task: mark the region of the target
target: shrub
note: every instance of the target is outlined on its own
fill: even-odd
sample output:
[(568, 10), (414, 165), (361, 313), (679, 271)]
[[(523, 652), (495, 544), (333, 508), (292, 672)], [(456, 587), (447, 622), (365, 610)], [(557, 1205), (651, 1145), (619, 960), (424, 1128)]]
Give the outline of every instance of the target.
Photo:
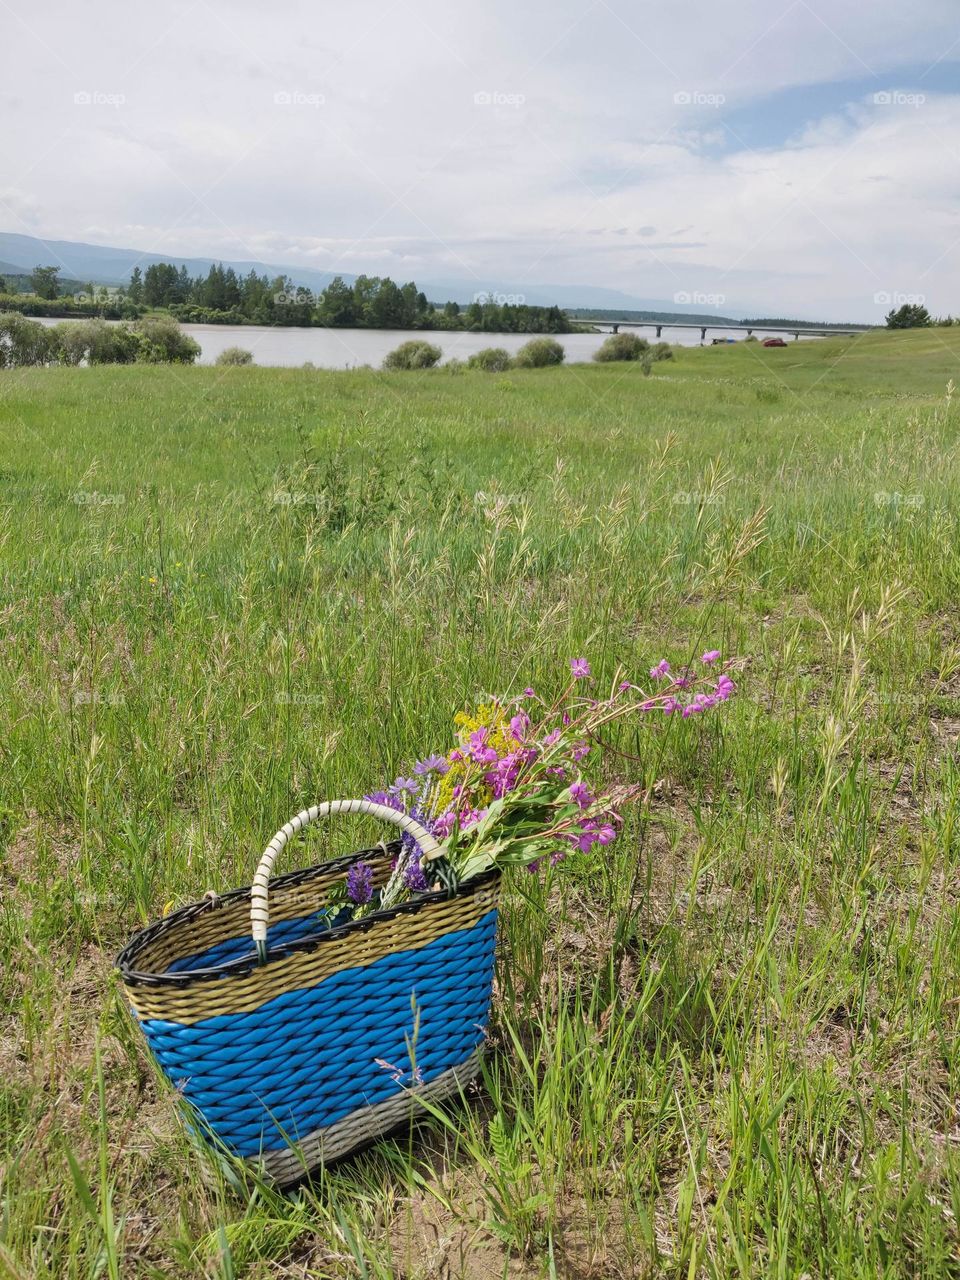
[(668, 360), (674, 358), (674, 352), (672, 347), (667, 342), (657, 342), (651, 349), (650, 353), (654, 361)]
[(13, 312), (0, 314), (0, 368), (45, 365), (51, 358), (55, 349), (55, 339), (53, 330)]
[(563, 347), (556, 339), (548, 337), (542, 337), (531, 340), (520, 349), (513, 362), (516, 367), (527, 368), (537, 368), (558, 365), (563, 362), (565, 355)]
[(402, 344), (387, 355), (383, 362), (383, 369), (388, 370), (411, 370), (432, 368), (440, 360), (442, 353), (439, 348), (423, 340), (410, 340)]
[(59, 363), (74, 366), (85, 360), (89, 365), (118, 363), (123, 364), (133, 363), (138, 357), (140, 348), (139, 340), (128, 326), (120, 324), (108, 324), (100, 318), (81, 322), (67, 322), (55, 326), (52, 331), (54, 338), (54, 352)]
[(225, 349), (216, 357), (215, 364), (219, 366), (245, 366), (253, 364), (253, 352), (239, 347), (234, 346)]
[(625, 332), (609, 336), (592, 356), (595, 362), (638, 361), (649, 349), (649, 344), (647, 340), (634, 333)]
[(148, 316), (138, 322), (134, 328), (139, 340), (138, 361), (145, 363), (193, 363), (200, 353), (199, 343), (182, 331), (177, 322), (169, 316)]
[(507, 370), (511, 364), (511, 358), (509, 352), (502, 348), (491, 347), (483, 349), (470, 356), (467, 362), (468, 367), (472, 369), (479, 369), (487, 372), (498, 373)]

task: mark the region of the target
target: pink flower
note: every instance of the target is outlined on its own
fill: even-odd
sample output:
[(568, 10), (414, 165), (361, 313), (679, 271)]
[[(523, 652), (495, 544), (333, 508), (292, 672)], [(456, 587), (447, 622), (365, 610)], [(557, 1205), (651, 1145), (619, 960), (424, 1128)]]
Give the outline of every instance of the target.
[(584, 658), (575, 658), (570, 660), (570, 666), (573, 676), (578, 679), (588, 677), (592, 674), (589, 662)]
[(720, 650), (711, 650), (704, 653), (701, 657), (701, 662), (705, 664), (710, 664), (717, 660), (720, 656)]
[(518, 741), (522, 741), (530, 724), (530, 717), (524, 713), (519, 713), (511, 718), (510, 725), (511, 732), (514, 738)]
[(580, 808), (585, 808), (592, 804), (594, 798), (585, 784), (581, 781), (576, 781), (571, 785), (570, 790), (571, 797)]
[(562, 730), (557, 728), (546, 735), (543, 741), (543, 747), (550, 747), (556, 743), (560, 738), (562, 734)]
[(650, 669), (650, 676), (654, 679), (664, 679), (670, 674), (670, 664), (666, 659), (662, 659), (660, 662)]

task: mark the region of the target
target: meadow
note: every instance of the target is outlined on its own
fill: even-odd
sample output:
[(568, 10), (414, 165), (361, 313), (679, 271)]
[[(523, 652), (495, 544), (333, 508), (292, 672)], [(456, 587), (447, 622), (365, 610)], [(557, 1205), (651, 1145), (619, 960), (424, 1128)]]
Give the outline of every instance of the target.
[[(960, 1277), (960, 416), (952, 388), (960, 367), (960, 330), (942, 329), (762, 347), (682, 350), (647, 377), (635, 365), (578, 366), (503, 374), (136, 367), (19, 370), (0, 374), (0, 1275), (16, 1280), (100, 1277), (466, 1277)], [(485, 1078), (463, 1103), (331, 1170), (294, 1196), (232, 1186), (194, 1153), (129, 1017), (111, 965), (130, 933), (168, 908), (247, 881), (272, 832), (308, 802), (372, 791), (427, 751), (447, 748), (452, 714), (484, 691), (559, 690), (573, 656), (586, 655), (602, 683), (715, 647), (742, 659), (737, 697), (710, 716), (623, 727), (603, 757), (607, 776), (647, 786), (619, 841), (550, 875), (507, 884)], [(380, 839), (380, 828), (342, 819), (287, 850), (286, 870)]]

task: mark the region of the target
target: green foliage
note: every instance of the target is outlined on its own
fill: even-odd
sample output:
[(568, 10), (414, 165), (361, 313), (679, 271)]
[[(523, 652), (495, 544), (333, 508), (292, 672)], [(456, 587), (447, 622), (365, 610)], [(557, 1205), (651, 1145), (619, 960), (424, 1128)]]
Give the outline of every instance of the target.
[(218, 366), (244, 366), (253, 365), (254, 357), (251, 351), (236, 346), (232, 346), (223, 350), (217, 357), (214, 363)]
[(138, 336), (140, 346), (137, 359), (144, 363), (193, 363), (200, 354), (200, 346), (193, 338), (183, 332), (177, 322), (171, 316), (147, 316), (134, 324), (134, 331)]
[(468, 357), (467, 366), (472, 369), (478, 369), (488, 372), (503, 372), (511, 366), (511, 358), (509, 352), (503, 348), (492, 347), (483, 349)]
[(77, 365), (84, 361), (89, 365), (118, 363), (123, 364), (132, 363), (139, 358), (140, 344), (138, 336), (125, 325), (109, 324), (102, 320), (97, 319), (81, 322), (68, 322), (55, 326), (52, 331), (57, 361), (65, 365)]
[(43, 266), (37, 265), (30, 274), (30, 281), (32, 289), (39, 298), (49, 300), (57, 297), (59, 286), (58, 268), (54, 266)]
[(54, 351), (54, 336), (52, 330), (13, 312), (0, 313), (0, 368), (9, 368), (42, 365), (48, 363)]
[(532, 340), (520, 348), (513, 362), (516, 367), (523, 368), (537, 368), (558, 365), (563, 362), (565, 355), (564, 349), (561, 344), (552, 338), (543, 337)]
[(385, 357), (383, 364), (384, 370), (419, 370), (431, 368), (441, 359), (442, 353), (441, 349), (423, 340), (411, 340), (401, 344)]
[(637, 361), (649, 350), (650, 344), (644, 337), (626, 331), (611, 336), (604, 341), (594, 354), (593, 358), (596, 362)]
[(905, 329), (931, 326), (932, 322), (929, 312), (925, 307), (919, 304), (905, 303), (898, 308), (891, 310), (885, 317), (887, 328), (892, 329)]

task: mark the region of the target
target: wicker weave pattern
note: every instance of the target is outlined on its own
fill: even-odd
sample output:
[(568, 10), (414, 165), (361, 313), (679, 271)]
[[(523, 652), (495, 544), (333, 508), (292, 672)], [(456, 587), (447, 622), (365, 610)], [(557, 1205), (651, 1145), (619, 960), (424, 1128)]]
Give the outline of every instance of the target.
[(480, 1054), (478, 1050), (463, 1063), (443, 1073), (430, 1083), (411, 1089), (405, 1089), (383, 1102), (358, 1110), (346, 1119), (306, 1135), (295, 1147), (259, 1154), (245, 1161), (282, 1186), (298, 1179), (306, 1172), (322, 1163), (329, 1163), (382, 1136), (416, 1117), (420, 1099), (438, 1103), (457, 1097), (476, 1076), (480, 1066)]
[(224, 1144), (237, 1155), (248, 1156), (283, 1147), (356, 1111), (383, 1102), (418, 1078), (428, 1083), (469, 1058), (483, 1039), (490, 998), (497, 913), (491, 911), (469, 930), (442, 933), (420, 949), (389, 952), (368, 966), (343, 969), (302, 990), (283, 992), (250, 1013), (223, 1015), (187, 1026), (150, 1018), (142, 1024), (149, 1043), (163, 1070)]
[(250, 926), (254, 890), (239, 890), (183, 908), (140, 932), (122, 953), (119, 964), (128, 997), (165, 1075), (181, 1093), (201, 1132), (281, 1183), (297, 1178), (320, 1161), (340, 1157), (410, 1117), (415, 1095), (439, 1099), (458, 1093), (476, 1072), (491, 998), (499, 875), (488, 871), (452, 894), (430, 893), (388, 910), (345, 922), (327, 911), (330, 893), (360, 857), (372, 865), (375, 885), (383, 885), (391, 874), (399, 843), (275, 878), (270, 883), (270, 925), (264, 942), (255, 948)]

